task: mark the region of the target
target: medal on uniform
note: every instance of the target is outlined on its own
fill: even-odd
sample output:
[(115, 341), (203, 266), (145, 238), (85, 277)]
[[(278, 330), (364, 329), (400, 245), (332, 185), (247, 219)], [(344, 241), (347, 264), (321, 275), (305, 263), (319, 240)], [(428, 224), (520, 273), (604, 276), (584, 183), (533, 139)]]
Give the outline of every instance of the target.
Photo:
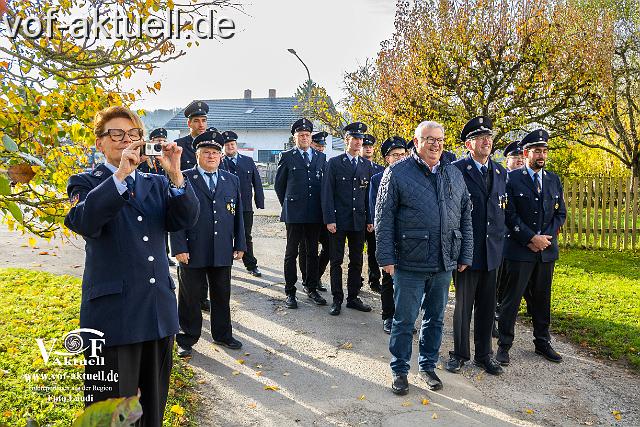
[(226, 205), (227, 210), (233, 215), (235, 215), (235, 203), (231, 202), (228, 202)]
[(554, 206), (554, 208), (556, 211), (559, 207), (559, 203), (557, 201)]

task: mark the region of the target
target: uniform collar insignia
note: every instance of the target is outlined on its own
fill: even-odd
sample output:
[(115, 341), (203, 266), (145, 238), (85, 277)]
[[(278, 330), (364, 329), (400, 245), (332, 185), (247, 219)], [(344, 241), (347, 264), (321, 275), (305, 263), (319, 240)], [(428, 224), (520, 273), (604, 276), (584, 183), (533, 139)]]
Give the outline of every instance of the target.
[(103, 175), (103, 171), (99, 170), (95, 170), (93, 173), (94, 176), (99, 177)]

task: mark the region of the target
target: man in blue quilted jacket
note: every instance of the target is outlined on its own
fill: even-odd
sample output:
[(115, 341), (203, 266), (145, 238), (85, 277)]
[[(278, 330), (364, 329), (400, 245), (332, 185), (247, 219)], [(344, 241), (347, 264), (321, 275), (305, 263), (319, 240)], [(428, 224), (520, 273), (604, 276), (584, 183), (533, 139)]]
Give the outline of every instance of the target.
[(396, 394), (405, 395), (409, 389), (407, 377), (412, 349), (412, 330), (421, 306), (424, 310), (419, 339), (419, 374), (431, 390), (442, 389), (442, 382), (435, 373), (442, 336), (443, 319), (453, 270), (463, 271), (473, 262), (473, 236), (470, 198), (462, 173), (445, 158), (441, 157), (444, 143), (444, 127), (437, 122), (426, 121), (419, 124), (415, 132), (413, 149), (408, 157), (395, 163), (386, 170), (381, 181), (375, 208), (376, 258), (384, 271), (393, 276), (395, 312), (393, 318), (389, 348), (392, 356), (390, 365), (393, 373), (392, 391)]

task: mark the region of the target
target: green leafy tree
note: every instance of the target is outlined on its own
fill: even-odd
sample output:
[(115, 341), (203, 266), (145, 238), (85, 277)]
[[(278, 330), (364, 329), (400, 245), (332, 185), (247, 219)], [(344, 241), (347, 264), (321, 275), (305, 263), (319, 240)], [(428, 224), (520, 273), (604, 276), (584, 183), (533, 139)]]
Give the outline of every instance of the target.
[[(194, 35), (193, 23), (198, 16), (240, 5), (231, 0), (179, 1), (169, 0), (103, 0), (95, 3), (82, 0), (25, 0), (10, 2), (4, 16), (0, 16), (0, 173), (0, 209), (11, 229), (26, 230), (44, 237), (49, 237), (59, 230), (69, 206), (65, 193), (67, 178), (87, 165), (87, 155), (94, 142), (91, 126), (94, 113), (107, 106), (117, 104), (126, 106), (160, 90), (161, 83), (153, 80), (153, 74), (162, 64), (184, 55), (187, 49), (199, 42), (189, 42), (180, 47), (169, 34), (150, 35), (111, 40), (92, 37), (74, 38), (69, 30), (63, 31), (60, 25), (53, 25), (51, 34), (34, 39), (20, 27), (15, 35), (11, 34), (12, 23), (21, 18), (37, 17), (44, 22), (48, 10), (58, 7), (58, 22), (70, 22), (79, 16), (85, 18), (95, 9), (102, 16), (120, 12), (123, 16), (138, 17), (142, 20), (153, 17), (160, 23), (165, 23), (167, 11), (175, 8), (182, 10), (183, 22), (180, 28), (182, 39)], [(137, 89), (125, 90), (126, 82), (137, 72), (148, 73), (148, 83)]]

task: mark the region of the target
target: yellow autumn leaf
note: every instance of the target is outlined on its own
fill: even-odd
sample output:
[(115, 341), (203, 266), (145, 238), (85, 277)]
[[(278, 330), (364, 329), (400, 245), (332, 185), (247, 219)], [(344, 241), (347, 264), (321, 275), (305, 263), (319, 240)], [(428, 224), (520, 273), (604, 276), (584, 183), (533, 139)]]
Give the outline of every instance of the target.
[(401, 406), (406, 407), (408, 407), (412, 405), (413, 404), (409, 401), (406, 401), (402, 403)]
[(438, 419), (438, 417), (437, 413), (433, 413), (432, 418), (432, 419), (436, 420), (434, 419)]
[(174, 7), (174, 1), (172, 0), (168, 0), (167, 3), (167, 8), (169, 9), (173, 9)]
[(346, 342), (339, 346), (340, 349), (346, 349), (348, 350), (353, 348), (353, 344), (350, 342)]
[(261, 376), (263, 375), (262, 371), (256, 371), (255, 374), (257, 376)]
[(183, 407), (180, 407), (182, 406), (176, 404), (171, 407), (170, 412), (174, 413), (180, 416), (183, 416), (185, 412)]
[(256, 403), (252, 403), (248, 404), (248, 407), (252, 409), (254, 409), (258, 406), (257, 405)]
[(535, 412), (531, 409), (527, 409), (524, 411), (528, 414), (532, 414)]
[(278, 386), (266, 385), (264, 386), (264, 390), (278, 391), (280, 388)]
[(160, 90), (161, 88), (161, 82), (156, 82), (153, 87), (157, 90)]
[(28, 240), (28, 242), (29, 246), (33, 248), (35, 247), (37, 242), (35, 238), (31, 237)]
[(123, 74), (125, 78), (129, 79), (132, 76), (132, 72), (130, 70), (126, 70)]
[(429, 399), (423, 398), (421, 402), (423, 406), (424, 405), (428, 405), (430, 403)]
[(242, 365), (245, 364), (245, 360), (243, 359), (237, 359), (236, 361), (237, 363)]
[(612, 413), (616, 421), (620, 421), (622, 417), (620, 411), (616, 410), (613, 410)]
[(357, 398), (360, 400), (365, 400), (365, 398), (366, 398), (364, 394), (361, 395)]

